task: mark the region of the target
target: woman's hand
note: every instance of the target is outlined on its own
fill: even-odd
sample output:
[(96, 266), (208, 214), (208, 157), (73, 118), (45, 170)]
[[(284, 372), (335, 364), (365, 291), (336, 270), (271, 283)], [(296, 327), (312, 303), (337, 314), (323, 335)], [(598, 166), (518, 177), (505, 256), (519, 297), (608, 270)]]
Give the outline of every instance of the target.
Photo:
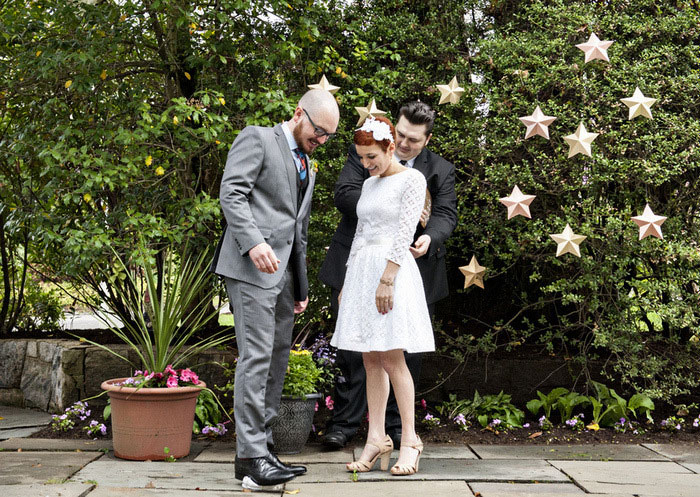
[(382, 279), (376, 290), (375, 297), (377, 309), (379, 313), (384, 314), (388, 313), (393, 307), (393, 293), (394, 289), (393, 285), (393, 281), (390, 282), (386, 280)]
[(340, 306), (343, 290), (344, 289), (341, 289), (337, 298), (338, 304), (338, 306)]

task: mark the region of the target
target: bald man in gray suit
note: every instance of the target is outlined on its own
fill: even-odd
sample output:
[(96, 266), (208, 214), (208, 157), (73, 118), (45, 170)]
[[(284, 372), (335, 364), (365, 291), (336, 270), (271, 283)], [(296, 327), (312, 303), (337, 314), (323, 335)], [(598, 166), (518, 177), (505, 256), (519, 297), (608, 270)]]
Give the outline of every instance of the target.
[(272, 128), (249, 126), (242, 130), (230, 149), (220, 188), (220, 201), (226, 221), (226, 227), (212, 263), (212, 271), (224, 277), (235, 320), (236, 340), (239, 354), (236, 370), (234, 392), (234, 412), (237, 439), (236, 478), (242, 480), (244, 488), (256, 490), (261, 487), (283, 483), (306, 471), (303, 466), (287, 466), (274, 455), (271, 426), (277, 415), (288, 359), (295, 313), (303, 312), (308, 304), (308, 281), (306, 271), (307, 234), (315, 174), (309, 166), (308, 156), (335, 133), (340, 118), (335, 98), (326, 90), (310, 90), (301, 98), (291, 119)]

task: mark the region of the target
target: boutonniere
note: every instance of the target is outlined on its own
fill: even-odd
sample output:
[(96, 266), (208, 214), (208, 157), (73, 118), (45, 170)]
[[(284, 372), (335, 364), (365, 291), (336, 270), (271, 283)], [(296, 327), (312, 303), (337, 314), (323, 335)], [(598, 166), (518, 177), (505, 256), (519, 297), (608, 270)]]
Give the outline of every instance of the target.
[(313, 160), (312, 163), (312, 170), (315, 172), (313, 173), (318, 173), (318, 162), (315, 160)]

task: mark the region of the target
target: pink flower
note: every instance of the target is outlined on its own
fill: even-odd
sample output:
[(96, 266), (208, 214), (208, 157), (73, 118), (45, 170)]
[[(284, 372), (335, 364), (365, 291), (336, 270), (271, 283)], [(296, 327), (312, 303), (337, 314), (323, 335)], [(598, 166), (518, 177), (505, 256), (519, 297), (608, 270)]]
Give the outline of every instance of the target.
[(177, 387), (178, 385), (178, 377), (173, 375), (172, 375), (168, 377), (166, 384), (167, 387), (170, 388)]
[(164, 374), (159, 372), (160, 373), (152, 373), (152, 374), (156, 381), (159, 381), (163, 379), (165, 375)]
[(425, 400), (426, 399), (421, 399), (420, 403), (422, 408), (422, 409), (427, 410), (427, 404)]
[(328, 410), (333, 410), (334, 408), (334, 402), (331, 397), (332, 396), (327, 396), (325, 399), (325, 403)]
[(175, 375), (175, 377), (178, 373), (172, 368), (172, 365), (167, 365), (164, 371), (164, 373), (171, 375)]
[(318, 402), (315, 403), (314, 411), (318, 411)]
[(181, 381), (186, 382), (190, 382), (195, 385), (199, 384), (199, 380), (198, 375), (189, 369), (183, 369), (181, 370), (180, 371), (180, 377)]
[(134, 370), (133, 376), (139, 376), (144, 375), (144, 372), (140, 370), (136, 370), (135, 372)]

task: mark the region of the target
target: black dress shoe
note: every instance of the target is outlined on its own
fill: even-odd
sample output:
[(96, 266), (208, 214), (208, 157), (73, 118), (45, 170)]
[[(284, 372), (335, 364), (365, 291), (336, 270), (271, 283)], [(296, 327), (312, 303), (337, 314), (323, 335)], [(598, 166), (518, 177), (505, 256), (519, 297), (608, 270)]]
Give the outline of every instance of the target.
[(332, 431), (325, 434), (322, 440), (323, 445), (328, 448), (335, 449), (342, 449), (347, 444), (348, 438), (345, 434), (339, 431)]
[(271, 452), (266, 456), (269, 462), (278, 468), (286, 470), (292, 473), (296, 476), (304, 475), (307, 471), (307, 467), (300, 465), (288, 465), (281, 461), (277, 456), (277, 455)]
[(267, 456), (263, 457), (241, 459), (237, 457), (235, 461), (235, 479), (242, 480), (247, 477), (259, 486), (270, 486), (284, 483), (294, 478), (295, 474), (272, 463)]

